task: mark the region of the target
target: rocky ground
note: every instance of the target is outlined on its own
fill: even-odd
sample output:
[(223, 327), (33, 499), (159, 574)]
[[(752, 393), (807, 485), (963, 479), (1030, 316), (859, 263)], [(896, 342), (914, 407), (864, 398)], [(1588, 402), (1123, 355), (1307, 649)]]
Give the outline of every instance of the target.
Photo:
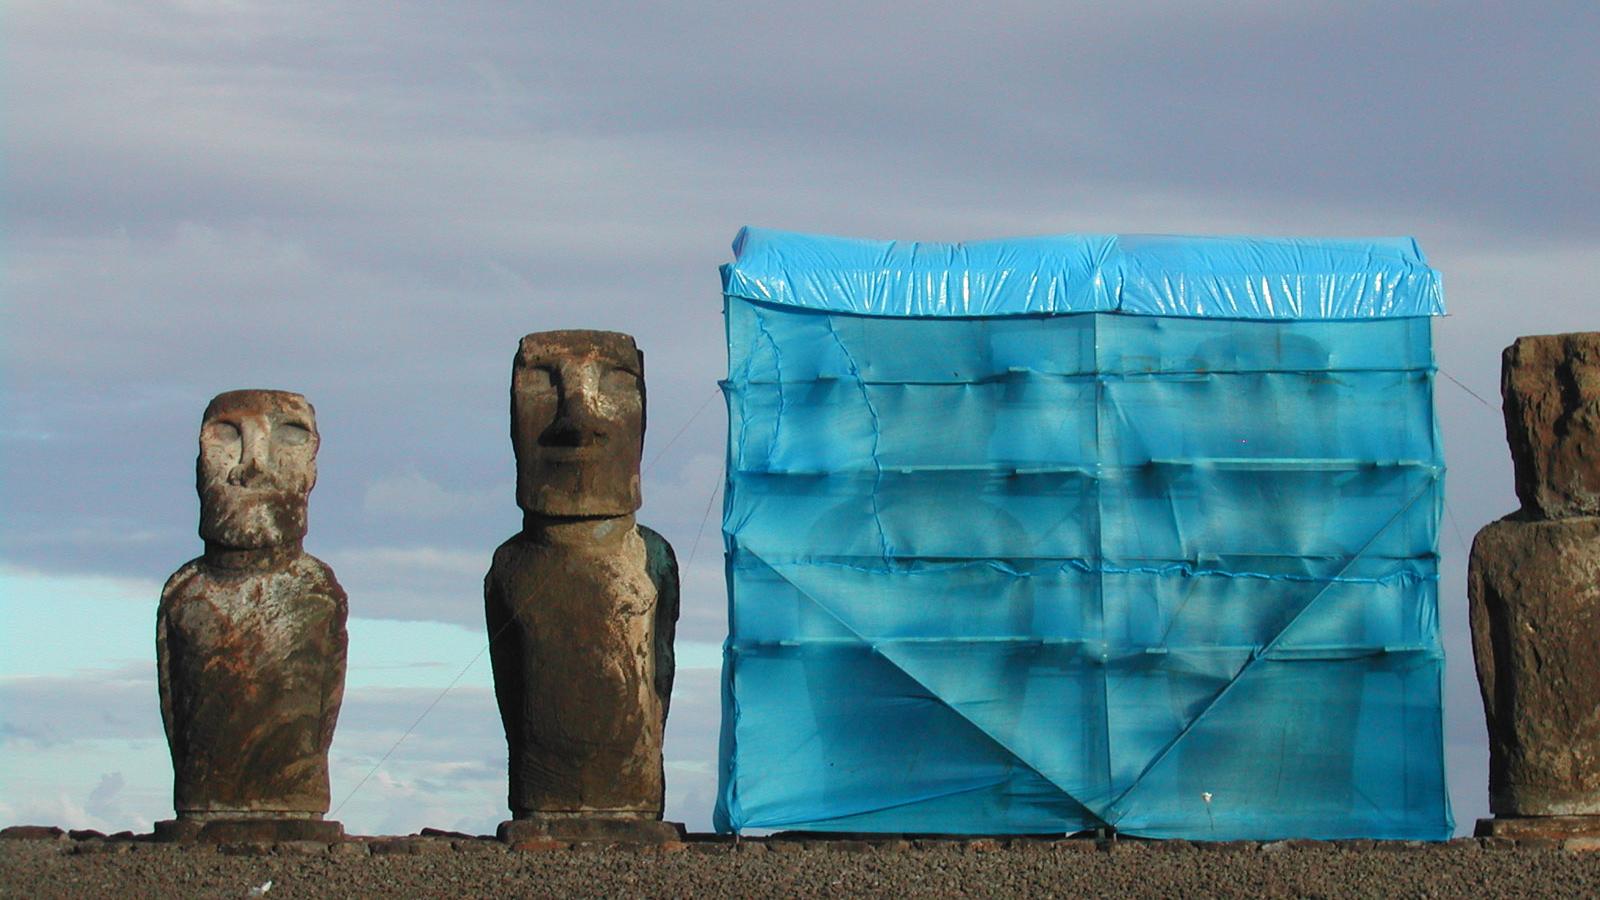
[(512, 848), (491, 839), (446, 835), (222, 846), (160, 844), (137, 838), (45, 834), (0, 840), (0, 897), (386, 897), (639, 896), (653, 897), (988, 896), (1452, 897), (1457, 896), (1600, 897), (1600, 841), (1459, 840), (1441, 844), (1360, 841), (1211, 844), (1085, 840), (811, 840), (807, 839), (699, 840), (648, 847), (531, 842)]

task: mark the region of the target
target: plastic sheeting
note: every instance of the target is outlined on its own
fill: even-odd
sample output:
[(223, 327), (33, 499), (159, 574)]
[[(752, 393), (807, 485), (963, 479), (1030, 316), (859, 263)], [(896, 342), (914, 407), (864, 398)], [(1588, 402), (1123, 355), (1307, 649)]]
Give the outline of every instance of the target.
[[(1439, 310), (1438, 282), (1408, 241), (1372, 244), (1174, 239), (1059, 238), (935, 249), (744, 231), (738, 262), (725, 268), (730, 428), (723, 524), (730, 595), (717, 827), (935, 833), (1059, 833), (1111, 825), (1126, 834), (1197, 839), (1359, 837), (1445, 839), (1453, 830), (1443, 779), (1436, 542), (1444, 463), (1433, 417), (1430, 321), (1410, 313)], [(1240, 285), (1271, 283), (1269, 321), (1208, 317), (1240, 312)], [(1334, 284), (1381, 284), (1388, 300), (1352, 306)], [(886, 247), (880, 272), (863, 256), (818, 254), (817, 248)], [(1029, 316), (1044, 297), (1060, 307), (1098, 312)], [(1114, 255), (1119, 288), (1092, 298)], [(1259, 247), (1293, 247), (1299, 270)], [(1399, 259), (1419, 269), (1392, 281)]]
[(724, 292), (728, 297), (815, 309), (876, 315), (925, 316), (982, 316), (1110, 311), (1159, 315), (1267, 319), (1338, 319), (1443, 315), (1441, 282), (1411, 238), (1332, 240), (1104, 235), (1060, 236), (950, 244), (858, 240), (744, 228), (734, 242), (738, 263), (724, 269)]

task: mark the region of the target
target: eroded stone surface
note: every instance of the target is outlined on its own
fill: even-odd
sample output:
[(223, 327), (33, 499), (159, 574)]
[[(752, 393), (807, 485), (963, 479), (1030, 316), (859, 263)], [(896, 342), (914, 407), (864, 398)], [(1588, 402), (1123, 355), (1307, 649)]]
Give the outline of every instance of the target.
[(1490, 737), (1490, 809), (1498, 816), (1600, 815), (1600, 516), (1550, 521), (1500, 520), (1481, 529), (1472, 547), (1468, 585), (1474, 652)]
[(1515, 466), (1516, 490), (1526, 518), (1554, 519), (1563, 517), (1600, 515), (1600, 331), (1520, 338), (1504, 351), (1502, 362), (1502, 394), (1507, 436)]
[(345, 671), (347, 599), (329, 567), (302, 551), (308, 495), (316, 481), (315, 454), (319, 443), (313, 410), (301, 395), (277, 391), (233, 391), (218, 396), (207, 408), (201, 430), (197, 476), (205, 554), (177, 570), (163, 589), (157, 624), (158, 675), (163, 718), (174, 766), (174, 804), (181, 822), (262, 818), (317, 820), (330, 808), (327, 755), (342, 698)]
[(497, 550), (485, 583), (486, 614), (497, 696), (509, 747), (509, 805), (516, 819), (569, 814), (660, 819), (664, 793), (661, 747), (673, 672), (672, 640), (678, 609), (677, 566), (670, 547), (658, 534), (635, 523), (645, 413), (641, 355), (627, 334), (568, 330), (529, 335), (521, 342), (512, 373), (512, 438), (518, 466), (518, 502), (524, 511), (524, 529)]

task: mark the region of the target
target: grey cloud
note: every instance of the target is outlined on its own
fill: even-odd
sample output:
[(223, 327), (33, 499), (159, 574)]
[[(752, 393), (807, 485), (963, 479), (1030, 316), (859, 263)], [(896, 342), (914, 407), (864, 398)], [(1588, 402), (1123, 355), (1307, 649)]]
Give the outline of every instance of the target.
[(666, 762), (667, 793), (666, 818), (685, 822), (692, 830), (707, 831), (711, 829), (711, 810), (715, 800), (718, 745), (721, 719), (719, 672), (701, 669), (680, 672), (674, 686), (673, 702), (668, 719), (664, 754)]
[(128, 783), (120, 770), (102, 775), (99, 782), (89, 795), (85, 803), (85, 809), (91, 814), (104, 819), (113, 819), (122, 817), (122, 805), (119, 801), (119, 796)]
[(0, 679), (0, 746), (17, 741), (40, 747), (51, 747), (78, 740), (111, 738), (136, 739), (163, 736), (153, 661), (147, 665), (141, 664), (116, 670), (93, 670), (68, 676), (43, 676)]
[[(507, 748), (492, 693), (483, 689), (455, 688), (429, 710), (438, 692), (412, 689), (364, 689), (348, 693), (333, 751), (335, 804), (349, 802), (346, 819), (377, 831), (400, 834), (426, 825), (492, 831), (495, 815), (503, 815)], [(693, 829), (708, 830), (715, 787), (715, 764), (720, 712), (717, 672), (687, 669), (678, 676), (668, 726), (665, 753), (668, 776), (668, 817), (687, 822)], [(460, 801), (480, 797), (475, 808)], [(439, 811), (433, 819), (426, 817), (429, 810)]]

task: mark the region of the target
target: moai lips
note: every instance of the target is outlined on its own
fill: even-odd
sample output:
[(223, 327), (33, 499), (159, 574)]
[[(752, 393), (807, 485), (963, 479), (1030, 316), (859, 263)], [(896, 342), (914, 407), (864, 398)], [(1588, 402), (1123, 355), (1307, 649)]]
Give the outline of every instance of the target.
[(337, 823), (302, 824), (288, 831), (268, 827), (273, 820), (317, 820), (329, 809), (328, 750), (342, 699), (345, 670), (347, 599), (329, 567), (302, 551), (308, 495), (316, 480), (315, 456), (319, 443), (313, 409), (301, 395), (278, 391), (234, 391), (218, 395), (207, 408), (201, 428), (197, 476), (205, 554), (176, 571), (163, 590), (157, 622), (158, 673), (163, 717), (174, 766), (174, 800), (180, 823), (250, 820), (266, 823), (263, 837), (338, 835)]
[[(524, 512), (524, 529), (497, 550), (485, 583), (486, 614), (497, 695), (509, 749), (509, 804), (516, 820), (501, 830), (521, 836), (570, 832), (580, 821), (635, 820), (660, 826), (664, 788), (661, 748), (673, 670), (672, 640), (678, 609), (676, 561), (663, 538), (633, 520), (640, 503), (640, 468), (645, 412), (642, 358), (630, 336), (611, 332), (560, 331), (527, 335), (522, 341), (513, 364), (511, 437), (517, 461), (517, 499)], [(674, 830), (640, 825), (622, 829), (637, 839), (672, 839)]]

